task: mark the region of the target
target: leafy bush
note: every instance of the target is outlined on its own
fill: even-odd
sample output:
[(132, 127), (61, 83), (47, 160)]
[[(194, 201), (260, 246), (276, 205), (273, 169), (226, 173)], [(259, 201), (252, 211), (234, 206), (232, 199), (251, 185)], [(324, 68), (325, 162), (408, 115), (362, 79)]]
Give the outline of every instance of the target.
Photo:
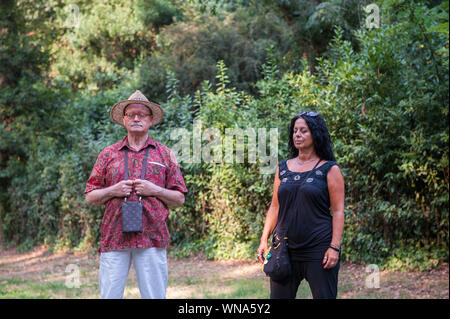
[[(161, 45), (155, 52), (139, 47), (145, 54), (138, 57), (129, 50), (123, 50), (129, 41), (139, 40), (141, 25), (119, 26), (109, 29), (105, 23), (113, 17), (107, 12), (98, 12), (85, 21), (102, 20), (97, 29), (82, 28), (79, 34), (69, 32), (54, 39), (57, 45), (69, 40), (70, 46), (58, 48), (53, 62), (45, 44), (51, 44), (51, 21), (44, 25), (42, 34), (31, 37), (29, 32), (35, 27), (19, 19), (34, 7), (41, 16), (53, 16), (56, 21), (65, 21), (64, 10), (46, 6), (45, 2), (26, 2), (23, 7), (17, 7), (2, 21), (1, 40), (11, 45), (1, 49), (0, 88), (0, 162), (1, 172), (0, 215), (2, 239), (5, 243), (17, 243), (23, 251), (41, 243), (85, 249), (98, 246), (103, 208), (87, 206), (83, 195), (85, 183), (100, 150), (125, 136), (126, 130), (110, 121), (108, 111), (114, 103), (127, 97), (138, 87), (150, 98), (157, 97), (165, 112), (164, 123), (151, 129), (150, 134), (157, 140), (173, 148), (178, 141), (173, 138), (174, 128), (187, 129), (192, 152), (194, 130), (216, 129), (222, 141), (211, 149), (225, 155), (224, 141), (227, 129), (278, 128), (278, 161), (287, 158), (288, 123), (291, 117), (305, 108), (318, 110), (324, 117), (331, 133), (337, 159), (344, 174), (346, 186), (346, 223), (343, 239), (343, 259), (378, 264), (384, 267), (429, 269), (448, 259), (449, 196), (448, 131), (448, 35), (441, 30), (448, 16), (441, 14), (446, 5), (431, 9), (422, 4), (403, 1), (386, 1), (379, 7), (384, 16), (380, 29), (356, 29), (348, 41), (349, 23), (340, 23), (347, 29), (337, 28), (325, 55), (317, 60), (316, 73), (311, 73), (307, 59), (298, 59), (294, 72), (284, 72), (292, 53), (288, 45), (282, 49), (277, 47), (293, 35), (274, 20), (263, 28), (265, 17), (254, 19), (237, 10), (209, 16), (185, 11), (181, 14), (173, 3), (154, 2), (160, 10), (144, 16), (159, 28)], [(184, 205), (170, 213), (168, 220), (176, 255), (203, 250), (209, 258), (254, 258), (272, 193), (273, 174), (260, 174), (261, 158), (254, 163), (248, 160), (249, 148), (253, 146), (246, 138), (244, 162), (227, 162), (223, 156), (217, 161), (189, 161), (178, 157), (189, 192)], [(209, 50), (225, 43), (237, 44), (229, 50), (208, 57)], [(127, 8), (142, 14), (151, 9), (137, 1), (137, 7)], [(182, 41), (182, 34), (188, 34), (197, 41), (193, 45)], [(257, 71), (248, 73), (248, 78), (238, 78), (251, 65)], [(178, 63), (182, 57), (192, 58), (195, 63)], [(206, 138), (200, 141), (205, 148), (213, 140)], [(168, 17), (176, 17), (181, 20), (168, 25)], [(247, 37), (244, 26), (247, 21), (252, 28)], [(338, 10), (333, 3), (322, 6)], [(246, 56), (234, 57), (242, 49)], [(15, 32), (2, 32), (3, 28), (9, 28)], [(117, 2), (117, 8), (129, 2)], [(190, 82), (193, 78), (200, 80), (194, 85)], [(89, 47), (92, 41), (100, 45)], [(104, 5), (95, 1), (94, 7)]]

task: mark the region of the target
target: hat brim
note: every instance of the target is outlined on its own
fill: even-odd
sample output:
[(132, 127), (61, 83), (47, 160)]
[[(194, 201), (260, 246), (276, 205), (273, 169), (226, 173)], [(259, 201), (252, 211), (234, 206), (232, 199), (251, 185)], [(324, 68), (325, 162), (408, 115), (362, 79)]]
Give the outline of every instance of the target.
[(156, 125), (162, 122), (164, 112), (161, 107), (157, 104), (152, 102), (139, 100), (124, 100), (117, 103), (111, 108), (110, 112), (110, 116), (113, 121), (119, 125), (124, 126), (123, 122), (124, 110), (129, 104), (141, 104), (147, 106), (151, 110), (153, 119), (152, 120), (152, 126)]

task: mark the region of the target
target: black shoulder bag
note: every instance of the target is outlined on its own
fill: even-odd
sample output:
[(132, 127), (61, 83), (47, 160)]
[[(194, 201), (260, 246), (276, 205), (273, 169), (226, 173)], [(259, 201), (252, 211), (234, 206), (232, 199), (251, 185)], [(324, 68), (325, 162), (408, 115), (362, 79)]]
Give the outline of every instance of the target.
[[(284, 216), (283, 220), (288, 219), (287, 227), (280, 227), (282, 226), (286, 226), (279, 222), (273, 234), (272, 239), (272, 243), (265, 260), (263, 269), (267, 276), (269, 276), (272, 280), (276, 281), (280, 281), (290, 276), (292, 271), (288, 248), (288, 239), (287, 235), (289, 227), (292, 221), (292, 213), (291, 216)], [(310, 175), (317, 166), (321, 161), (320, 159), (309, 173), (302, 181), (300, 188), (304, 182), (308, 179)]]
[[(142, 217), (143, 208), (142, 203), (142, 197), (139, 197), (139, 202), (132, 201), (128, 201), (126, 196), (125, 199), (122, 203), (122, 232), (142, 232), (143, 228)], [(144, 160), (142, 168), (141, 179), (145, 179), (145, 175), (149, 150), (148, 147), (145, 152)], [(129, 150), (125, 149), (125, 165), (124, 180), (128, 180), (128, 151)]]

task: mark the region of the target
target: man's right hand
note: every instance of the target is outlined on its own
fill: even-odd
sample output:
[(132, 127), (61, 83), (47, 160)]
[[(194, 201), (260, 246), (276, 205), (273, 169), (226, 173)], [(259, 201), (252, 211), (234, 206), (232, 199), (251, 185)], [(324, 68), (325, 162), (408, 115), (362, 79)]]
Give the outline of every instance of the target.
[(133, 181), (131, 180), (123, 180), (112, 186), (112, 191), (113, 197), (126, 197), (130, 195), (132, 190), (133, 185)]
[(123, 180), (114, 185), (106, 188), (93, 190), (88, 193), (86, 193), (85, 198), (89, 205), (96, 205), (96, 206), (105, 204), (106, 202), (115, 197), (123, 198), (130, 195), (132, 191), (133, 184), (133, 180)]

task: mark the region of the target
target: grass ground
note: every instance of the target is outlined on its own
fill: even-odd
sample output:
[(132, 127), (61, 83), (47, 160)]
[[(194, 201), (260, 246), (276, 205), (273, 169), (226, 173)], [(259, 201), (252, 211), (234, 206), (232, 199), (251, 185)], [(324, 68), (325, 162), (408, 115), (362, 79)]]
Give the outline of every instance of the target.
[[(19, 253), (14, 249), (0, 250), (0, 298), (6, 299), (13, 298), (98, 298), (98, 272), (99, 254), (64, 252), (52, 253), (45, 247), (39, 247), (25, 253)], [(262, 271), (261, 264), (255, 262), (206, 260), (202, 255), (180, 259), (169, 257), (169, 279), (167, 293), (167, 298), (176, 299), (226, 299), (231, 298), (264, 299), (269, 297), (269, 280)], [(440, 269), (427, 272), (413, 272), (383, 271), (379, 272), (379, 288), (376, 288), (376, 273), (362, 265), (343, 262), (339, 275), (338, 298), (347, 299), (449, 299), (449, 264), (442, 265)], [(140, 298), (135, 272), (131, 267), (125, 291), (124, 298)], [(297, 297), (309, 299), (311, 295), (307, 282), (302, 282)]]

